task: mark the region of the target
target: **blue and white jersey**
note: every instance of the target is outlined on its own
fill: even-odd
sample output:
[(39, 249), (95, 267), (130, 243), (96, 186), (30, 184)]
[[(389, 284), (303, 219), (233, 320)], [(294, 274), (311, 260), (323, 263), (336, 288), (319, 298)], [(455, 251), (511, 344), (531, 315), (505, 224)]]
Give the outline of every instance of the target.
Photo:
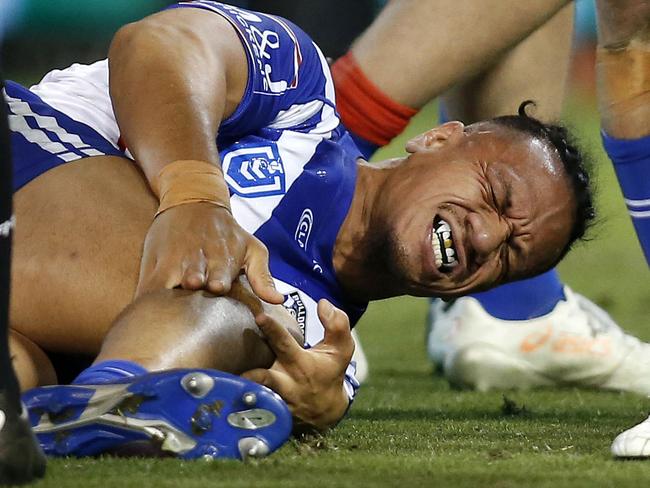
[[(225, 17), (238, 33), (248, 56), (248, 83), (241, 103), (232, 115), (221, 123), (217, 139), (224, 175), (230, 189), (233, 214), (242, 227), (265, 243), (270, 253), (270, 268), (278, 289), (286, 298), (285, 305), (304, 331), (305, 347), (312, 347), (323, 339), (324, 331), (316, 312), (317, 301), (325, 297), (347, 312), (354, 325), (365, 309), (366, 303), (353, 303), (347, 300), (335, 276), (332, 261), (333, 245), (352, 200), (356, 179), (356, 159), (361, 155), (340, 122), (335, 110), (334, 89), (327, 62), (318, 48), (304, 32), (287, 20), (210, 1), (196, 1), (174, 5), (169, 8), (199, 8)], [(128, 150), (120, 146), (120, 133), (112, 108), (108, 87), (108, 63), (104, 60), (88, 66), (76, 65), (49, 73), (41, 82), (28, 90), (14, 83), (7, 84), (5, 95), (9, 103), (15, 166), (15, 190), (52, 167), (85, 157), (102, 154), (130, 157)], [(351, 399), (357, 387), (352, 363), (346, 373), (346, 387)]]

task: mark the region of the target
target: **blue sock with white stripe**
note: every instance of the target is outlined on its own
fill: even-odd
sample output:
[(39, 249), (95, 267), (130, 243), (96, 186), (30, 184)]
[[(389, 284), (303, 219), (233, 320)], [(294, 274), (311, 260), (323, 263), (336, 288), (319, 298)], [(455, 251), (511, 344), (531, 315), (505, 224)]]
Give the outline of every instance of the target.
[(145, 368), (138, 364), (127, 360), (109, 360), (94, 365), (84, 370), (71, 384), (88, 385), (111, 383), (117, 382), (124, 379), (145, 374), (148, 372)]
[(613, 164), (622, 191), (640, 243), (647, 261), (650, 266), (650, 136), (637, 139), (619, 139), (609, 136), (603, 132), (602, 136), (603, 144)]
[[(479, 301), (483, 307), (490, 315), (503, 320), (524, 320), (539, 317), (552, 311), (559, 301), (565, 299), (563, 284), (560, 280), (556, 270), (552, 269), (538, 276), (500, 286), (486, 292), (477, 293), (470, 295)], [(440, 102), (439, 117), (441, 124), (449, 120), (445, 105)]]

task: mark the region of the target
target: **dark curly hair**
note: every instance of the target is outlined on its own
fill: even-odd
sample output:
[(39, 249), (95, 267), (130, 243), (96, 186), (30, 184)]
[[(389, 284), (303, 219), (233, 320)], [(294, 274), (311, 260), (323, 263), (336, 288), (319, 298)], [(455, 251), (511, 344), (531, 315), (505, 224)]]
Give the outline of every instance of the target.
[(562, 162), (572, 188), (576, 205), (573, 225), (568, 243), (559, 255), (557, 261), (561, 260), (568, 252), (577, 240), (585, 240), (586, 232), (594, 221), (596, 214), (593, 203), (592, 186), (590, 175), (592, 164), (566, 127), (558, 124), (546, 124), (531, 116), (526, 113), (527, 107), (536, 103), (531, 100), (526, 100), (520, 104), (517, 115), (512, 115), (496, 117), (492, 121), (503, 126), (521, 131), (548, 143), (556, 150)]

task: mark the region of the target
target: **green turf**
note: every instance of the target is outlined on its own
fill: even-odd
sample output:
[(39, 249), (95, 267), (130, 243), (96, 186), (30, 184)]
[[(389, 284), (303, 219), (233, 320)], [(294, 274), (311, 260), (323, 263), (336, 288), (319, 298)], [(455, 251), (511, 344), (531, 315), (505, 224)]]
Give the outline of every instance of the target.
[[(174, 460), (51, 460), (47, 479), (38, 486), (127, 487), (281, 486), (286, 487), (328, 486), (343, 487), (374, 486), (543, 487), (646, 486), (650, 477), (650, 462), (619, 462), (611, 460), (608, 447), (615, 434), (646, 417), (650, 401), (634, 395), (568, 389), (527, 392), (482, 394), (450, 389), (446, 382), (433, 374), (425, 356), (423, 343), (426, 300), (398, 299), (374, 304), (358, 327), (371, 364), (371, 379), (361, 390), (348, 418), (328, 437), (305, 445), (290, 443), (270, 458), (255, 463), (221, 462), (181, 462)], [(594, 242), (579, 247), (561, 267), (562, 276), (571, 284), (606, 307), (623, 326), (650, 341), (650, 291), (648, 271), (630, 225), (608, 162), (601, 151), (597, 151), (601, 196), (599, 200), (602, 219)], [(591, 147), (600, 148), (595, 113), (574, 106), (571, 116)], [(436, 119), (433, 109), (421, 113), (410, 133)], [(403, 137), (384, 156), (397, 155)]]

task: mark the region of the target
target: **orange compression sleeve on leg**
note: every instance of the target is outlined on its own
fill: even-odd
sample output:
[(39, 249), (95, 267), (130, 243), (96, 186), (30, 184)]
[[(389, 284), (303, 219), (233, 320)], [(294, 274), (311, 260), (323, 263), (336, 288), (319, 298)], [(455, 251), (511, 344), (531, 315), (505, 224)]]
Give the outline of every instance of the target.
[(384, 146), (404, 130), (410, 119), (416, 114), (417, 110), (394, 101), (365, 76), (351, 52), (349, 52), (334, 63), (331, 68), (336, 91), (337, 108), (343, 123), (351, 132), (360, 137), (379, 146)]

